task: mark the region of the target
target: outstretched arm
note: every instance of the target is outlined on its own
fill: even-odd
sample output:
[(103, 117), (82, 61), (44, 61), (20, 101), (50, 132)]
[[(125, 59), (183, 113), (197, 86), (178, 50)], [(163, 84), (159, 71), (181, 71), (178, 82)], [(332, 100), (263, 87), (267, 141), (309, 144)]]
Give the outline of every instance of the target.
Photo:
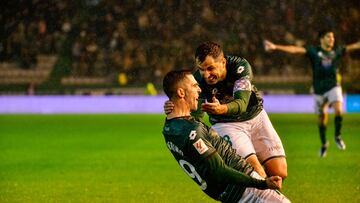
[(360, 49), (360, 41), (357, 42), (352, 44), (347, 45), (346, 47), (346, 51), (349, 52), (354, 51)]
[(264, 45), (265, 51), (269, 52), (272, 51), (276, 50), (292, 54), (304, 54), (306, 53), (306, 49), (304, 47), (291, 45), (281, 45), (275, 44), (270, 41), (266, 40), (264, 40)]

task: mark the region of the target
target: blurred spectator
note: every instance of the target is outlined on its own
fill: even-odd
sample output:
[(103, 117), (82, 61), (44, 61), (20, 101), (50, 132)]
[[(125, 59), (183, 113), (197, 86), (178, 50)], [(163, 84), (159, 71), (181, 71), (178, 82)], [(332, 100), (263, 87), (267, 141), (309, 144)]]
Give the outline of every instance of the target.
[[(170, 70), (182, 67), (192, 67), (194, 45), (198, 44), (206, 40), (216, 41), (223, 45), (225, 52), (237, 55), (241, 55), (248, 59), (257, 75), (284, 74), (308, 74), (310, 69), (306, 64), (305, 59), (294, 60), (287, 56), (283, 57), (269, 56), (262, 48), (263, 39), (268, 38), (278, 41), (283, 38), (290, 44), (312, 44), (320, 25), (335, 26), (341, 28), (336, 35), (340, 43), (346, 43), (358, 40), (360, 33), (360, 27), (355, 25), (360, 24), (360, 8), (357, 1), (345, 1), (335, 5), (330, 1), (305, 0), (301, 1), (263, 1), (259, 0), (247, 1), (243, 0), (239, 1), (232, 0), (228, 1), (205, 0), (193, 1), (169, 0), (147, 1), (142, 0), (132, 1), (116, 1), (84, 0), (77, 4), (70, 0), (56, 1), (19, 0), (5, 3), (6, 11), (0, 14), (0, 18), (3, 23), (0, 57), (0, 61), (15, 61), (25, 68), (30, 68), (34, 66), (37, 54), (59, 54), (66, 37), (71, 33), (76, 40), (72, 45), (72, 75), (81, 77), (116, 76), (120, 73), (126, 74), (129, 85), (143, 85), (150, 82), (160, 86), (163, 75)], [(80, 16), (86, 11), (78, 6), (82, 3), (90, 7), (91, 16), (79, 25)], [(71, 32), (77, 25), (80, 32)]]

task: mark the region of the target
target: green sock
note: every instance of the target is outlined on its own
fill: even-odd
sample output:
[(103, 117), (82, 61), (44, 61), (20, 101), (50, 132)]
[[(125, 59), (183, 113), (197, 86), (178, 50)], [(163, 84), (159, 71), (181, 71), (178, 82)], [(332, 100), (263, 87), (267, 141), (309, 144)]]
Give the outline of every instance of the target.
[(326, 143), (326, 126), (324, 125), (319, 125), (319, 129), (320, 137), (322, 145), (325, 145)]
[(335, 137), (337, 137), (341, 135), (342, 122), (343, 118), (342, 116), (335, 116)]

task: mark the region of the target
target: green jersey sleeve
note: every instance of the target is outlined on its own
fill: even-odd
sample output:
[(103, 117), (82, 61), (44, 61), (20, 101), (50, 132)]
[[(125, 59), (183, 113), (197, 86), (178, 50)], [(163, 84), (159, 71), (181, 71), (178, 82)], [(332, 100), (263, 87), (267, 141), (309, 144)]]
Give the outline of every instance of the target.
[(233, 96), (234, 100), (226, 104), (228, 108), (227, 115), (238, 115), (245, 112), (249, 103), (252, 87), (251, 81), (253, 76), (251, 66), (246, 59), (240, 57), (230, 56), (227, 59), (228, 63), (228, 67), (229, 77), (233, 77), (229, 80), (234, 80), (233, 91)]
[[(227, 145), (225, 146), (214, 146), (216, 140), (223, 140), (218, 136), (214, 135), (210, 135), (213, 131), (200, 123), (198, 123), (196, 131), (190, 132), (189, 137), (194, 152), (199, 154), (204, 160), (204, 165), (208, 170), (208, 175), (214, 178), (216, 182), (224, 182), (228, 184), (235, 184), (242, 187), (254, 187), (260, 189), (267, 189), (266, 180), (259, 180), (250, 176), (245, 173), (228, 166), (223, 158), (226, 158), (222, 152), (222, 156), (218, 153), (221, 151), (220, 147), (225, 147), (230, 145), (226, 142), (218, 143), (217, 144)], [(241, 161), (242, 159), (238, 160), (235, 158), (239, 156), (230, 150), (233, 150), (230, 148), (228, 153), (236, 155), (234, 160)]]
[(233, 169), (227, 166), (217, 152), (211, 155), (211, 156), (207, 158), (206, 163), (209, 169), (210, 176), (211, 176), (217, 179), (217, 181), (221, 182), (223, 181), (228, 183), (229, 184), (234, 184), (245, 187), (254, 187), (260, 189), (266, 189), (268, 188), (265, 180), (260, 180), (252, 177), (246, 174)]

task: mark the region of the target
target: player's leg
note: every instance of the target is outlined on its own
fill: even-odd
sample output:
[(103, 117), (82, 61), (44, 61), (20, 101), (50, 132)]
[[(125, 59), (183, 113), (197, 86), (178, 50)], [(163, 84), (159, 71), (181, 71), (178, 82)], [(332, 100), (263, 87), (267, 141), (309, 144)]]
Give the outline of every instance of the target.
[(290, 203), (291, 201), (285, 196), (280, 192), (276, 190), (267, 189), (265, 190), (261, 190), (254, 188), (246, 188), (240, 200), (239, 199), (239, 203), (246, 202), (269, 203), (267, 202), (276, 203)]
[(326, 128), (328, 120), (328, 103), (327, 99), (325, 95), (316, 95), (314, 96), (315, 102), (315, 112), (318, 116), (318, 126), (321, 143), (321, 146), (319, 154), (320, 154), (320, 157), (325, 157), (327, 153), (328, 143), (326, 139)]
[(320, 114), (318, 114), (318, 123), (320, 138), (322, 145), (326, 144), (327, 141), (326, 136), (326, 132), (328, 120), (328, 106), (327, 104), (323, 104), (325, 105), (321, 106)]
[(338, 86), (334, 88), (329, 92), (329, 103), (331, 103), (333, 108), (334, 108), (335, 116), (334, 123), (335, 121), (335, 141), (337, 145), (337, 147), (341, 150), (345, 150), (346, 146), (344, 142), (341, 137), (341, 132), (343, 116), (343, 102), (342, 91), (340, 86)]
[(265, 168), (266, 173), (270, 176), (271, 175), (276, 175), (282, 177), (284, 180), (287, 176), (287, 164), (285, 156), (285, 152), (280, 138), (273, 126), (265, 110), (261, 111), (255, 118), (250, 121), (252, 124), (252, 128), (250, 132), (249, 132), (252, 136), (252, 141), (259, 160)]
[(230, 144), (236, 151), (236, 153), (246, 159), (247, 162), (251, 164), (254, 168), (262, 177), (266, 177), (266, 174), (256, 155), (256, 153), (251, 141), (250, 136), (246, 132), (247, 125), (246, 122), (233, 122), (231, 123), (218, 123), (212, 126), (213, 129), (218, 132), (218, 134)]
[(273, 176), (277, 175), (283, 178), (284, 180), (287, 176), (287, 165), (286, 158), (281, 156), (282, 157), (273, 157), (264, 162), (263, 164), (265, 168), (265, 170), (268, 175), (269, 176)]

